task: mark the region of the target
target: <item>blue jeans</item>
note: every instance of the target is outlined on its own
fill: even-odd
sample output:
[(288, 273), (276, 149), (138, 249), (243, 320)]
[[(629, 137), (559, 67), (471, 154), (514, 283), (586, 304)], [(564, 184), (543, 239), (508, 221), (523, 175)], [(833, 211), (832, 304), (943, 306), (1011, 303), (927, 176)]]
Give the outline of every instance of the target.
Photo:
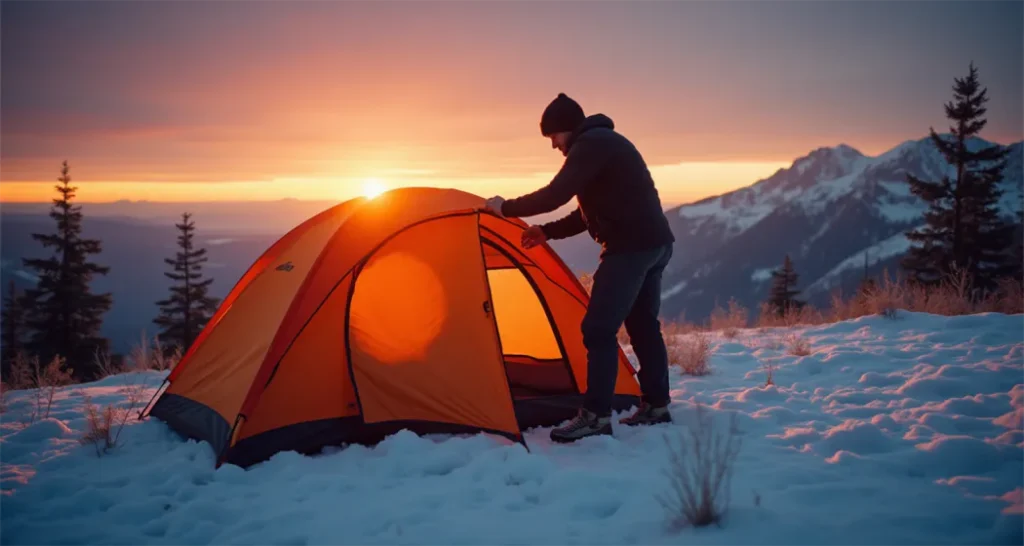
[(672, 256), (672, 244), (649, 250), (604, 256), (594, 275), (590, 303), (581, 325), (583, 340), (588, 356), (588, 378), (583, 407), (602, 416), (610, 416), (619, 366), (617, 332), (624, 323), (640, 367), (638, 377), (644, 401), (656, 406), (664, 406), (669, 402), (668, 357), (659, 319), (662, 275)]

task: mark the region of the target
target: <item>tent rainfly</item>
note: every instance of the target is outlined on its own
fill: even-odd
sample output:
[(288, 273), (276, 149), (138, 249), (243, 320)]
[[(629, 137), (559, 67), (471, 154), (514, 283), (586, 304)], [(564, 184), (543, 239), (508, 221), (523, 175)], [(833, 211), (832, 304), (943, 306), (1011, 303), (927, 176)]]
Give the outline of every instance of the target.
[[(527, 223), (490, 214), (480, 197), (453, 189), (401, 188), (374, 197), (345, 201), (303, 222), (268, 248), (240, 279), (141, 415), (157, 417), (184, 436), (210, 443), (218, 462), (248, 467), (284, 450), (312, 454), (329, 445), (372, 444), (404, 428), (420, 434), (489, 432), (523, 443), (522, 429), (554, 425), (573, 416), (586, 389), (587, 365), (580, 326), (589, 296), (576, 277), (547, 244), (524, 250), (519, 241)], [(620, 348), (615, 407), (621, 411), (638, 403), (640, 392), (634, 370)]]

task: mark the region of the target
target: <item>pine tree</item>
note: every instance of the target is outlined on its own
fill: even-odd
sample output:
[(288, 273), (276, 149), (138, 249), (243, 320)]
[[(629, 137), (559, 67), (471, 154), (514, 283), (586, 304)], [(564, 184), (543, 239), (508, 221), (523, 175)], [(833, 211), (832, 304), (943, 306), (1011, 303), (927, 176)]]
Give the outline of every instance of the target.
[(23, 347), (25, 320), (25, 310), (21, 296), (16, 289), (13, 279), (9, 284), (9, 288), (3, 299), (3, 309), (0, 315), (0, 322), (2, 322), (2, 336), (0, 336), (0, 344), (2, 344), (2, 362), (0, 362), (0, 376), (7, 378), (10, 372), (11, 364), (19, 353), (23, 351)]
[(29, 302), (27, 326), (29, 336), (27, 348), (43, 362), (48, 362), (55, 356), (62, 356), (74, 370), (77, 379), (92, 379), (94, 370), (94, 356), (97, 351), (107, 352), (109, 341), (100, 336), (102, 317), (112, 306), (111, 294), (93, 294), (89, 286), (94, 276), (107, 274), (110, 268), (87, 261), (90, 254), (99, 254), (102, 250), (100, 241), (82, 238), (82, 207), (71, 204), (77, 188), (70, 185), (69, 165), (64, 160), (56, 188), (61, 197), (54, 198), (50, 216), (56, 223), (56, 232), (49, 234), (32, 234), (33, 238), (47, 248), (54, 249), (51, 258), (23, 259), (24, 265), (35, 272), (39, 280), (36, 286), (25, 293)]
[(975, 289), (988, 290), (994, 288), (997, 279), (1013, 273), (1008, 254), (1014, 227), (999, 216), (998, 201), (1002, 192), (998, 186), (1003, 177), (1008, 149), (999, 145), (986, 146), (972, 151), (973, 141), (986, 125), (984, 104), (988, 101), (987, 90), (980, 86), (977, 70), (971, 62), (967, 78), (956, 78), (953, 88), (954, 100), (945, 104), (946, 117), (954, 123), (950, 127), (952, 139), (944, 139), (930, 128), (931, 140), (949, 164), (955, 168), (955, 180), (946, 175), (940, 181), (927, 181), (908, 174), (907, 178), (911, 191), (927, 202), (926, 225), (905, 234), (912, 244), (902, 262), (910, 281), (928, 286), (938, 284), (949, 274), (964, 270)]
[(868, 255), (870, 248), (865, 250), (865, 254), (862, 277), (856, 291), (857, 298), (862, 301), (865, 297), (873, 292), (877, 288), (876, 280), (869, 276), (869, 264)]
[(1024, 208), (1018, 210), (1016, 224), (1012, 238), (1013, 249), (1010, 253), (1009, 277), (1011, 277), (1018, 282), (1024, 282)]
[(795, 289), (798, 281), (798, 275), (795, 271), (790, 255), (786, 254), (782, 267), (772, 272), (773, 279), (768, 304), (779, 316), (783, 316), (787, 313), (802, 308), (804, 303), (796, 298), (800, 291)]
[(205, 326), (216, 310), (220, 300), (207, 295), (212, 278), (203, 280), (202, 265), (208, 260), (205, 248), (195, 248), (193, 241), (195, 226), (190, 213), (183, 213), (182, 222), (175, 225), (181, 233), (176, 240), (180, 249), (173, 258), (168, 258), (164, 261), (172, 267), (172, 271), (163, 273), (175, 283), (170, 287), (170, 297), (157, 302), (162, 311), (153, 322), (161, 327), (160, 338), (167, 341), (167, 350), (172, 350), (176, 346), (185, 352)]

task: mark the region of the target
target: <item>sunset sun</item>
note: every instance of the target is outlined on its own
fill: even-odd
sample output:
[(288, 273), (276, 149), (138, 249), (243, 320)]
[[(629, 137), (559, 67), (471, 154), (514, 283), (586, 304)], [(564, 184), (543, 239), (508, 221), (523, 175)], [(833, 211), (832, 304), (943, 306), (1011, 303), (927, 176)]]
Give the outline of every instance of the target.
[(386, 189), (384, 183), (378, 179), (374, 178), (369, 178), (364, 181), (363, 186), (363, 195), (369, 199), (373, 199), (383, 193)]

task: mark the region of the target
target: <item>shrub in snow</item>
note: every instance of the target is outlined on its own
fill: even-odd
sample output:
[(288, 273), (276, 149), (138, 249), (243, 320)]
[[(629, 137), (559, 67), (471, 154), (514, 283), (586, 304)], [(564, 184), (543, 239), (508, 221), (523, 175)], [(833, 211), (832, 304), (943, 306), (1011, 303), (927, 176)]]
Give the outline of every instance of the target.
[(818, 310), (809, 305), (805, 305), (785, 309), (781, 314), (769, 303), (762, 303), (760, 307), (758, 320), (756, 325), (758, 328), (791, 327), (799, 325), (814, 325), (826, 322), (825, 316)]
[(666, 436), (669, 460), (667, 475), (672, 490), (667, 494), (658, 496), (659, 501), (667, 512), (670, 526), (676, 529), (688, 526), (699, 527), (720, 523), (728, 509), (732, 473), (741, 443), (734, 412), (731, 416), (728, 429), (721, 429), (699, 403), (695, 407), (694, 422), (683, 428), (679, 435), (679, 447)]
[(34, 389), (33, 398), (34, 404), (32, 410), (23, 415), (23, 426), (29, 426), (38, 419), (48, 419), (52, 408), (54, 399), (59, 388), (73, 383), (72, 370), (66, 367), (66, 362), (64, 358), (56, 356), (45, 366), (41, 366), (38, 357), (34, 356), (29, 358), (20, 352), (15, 358), (11, 366), (11, 377), (3, 387), (17, 390)]
[(670, 365), (678, 366), (686, 375), (702, 376), (710, 373), (710, 356), (712, 351), (708, 335), (700, 331), (695, 331), (687, 335), (669, 335), (665, 337), (666, 346)]
[(990, 312), (1013, 314), (1024, 313), (1024, 283), (1019, 279), (1006, 278), (998, 281), (995, 291), (981, 292), (971, 285), (967, 272), (953, 268), (937, 286), (928, 287), (908, 283), (898, 276), (893, 279), (886, 270), (880, 278), (869, 283), (851, 300), (846, 300), (839, 294), (833, 295), (831, 321), (845, 320), (867, 315), (877, 315), (889, 318), (896, 318), (899, 310), (904, 310), (946, 316), (954, 316)]
[(100, 410), (87, 395), (85, 401), (85, 409), (87, 430), (79, 441), (84, 445), (94, 445), (98, 457), (105, 454), (117, 445), (120, 434), (131, 415), (144, 404), (146, 391), (145, 383), (141, 375), (135, 374), (135, 381), (130, 381), (120, 388), (119, 392), (125, 395), (124, 404), (119, 406), (108, 405)]
[(998, 289), (994, 292), (988, 295), (983, 303), (983, 308), (988, 311), (1009, 314), (1017, 314), (1024, 313), (1024, 283), (1019, 280), (1006, 278), (998, 281)]
[(733, 298), (728, 302), (728, 311), (717, 306), (712, 313), (710, 320), (710, 326), (712, 331), (721, 331), (723, 336), (730, 339), (736, 338), (740, 329), (748, 328), (748, 312), (746, 308), (742, 306)]
[(97, 350), (94, 354), (94, 369), (96, 370), (97, 378), (100, 379), (121, 373), (124, 367), (123, 361), (115, 360), (112, 356), (109, 351), (105, 351)]
[(797, 310), (789, 310), (781, 316), (770, 306), (762, 304), (756, 325), (758, 328), (787, 327), (798, 325), (814, 325), (848, 320), (870, 315), (893, 319), (898, 318), (901, 310), (945, 316), (956, 316), (991, 312), (1009, 314), (1024, 314), (1024, 280), (1017, 278), (1005, 278), (998, 281), (995, 289), (985, 292), (973, 287), (967, 274), (961, 270), (953, 269), (936, 286), (928, 287), (907, 283), (901, 276), (893, 277), (885, 270), (878, 279), (866, 279), (852, 297), (845, 297), (841, 291), (833, 292), (829, 309), (816, 310), (807, 305)]
[[(9, 375), (4, 381), (12, 390), (20, 390), (32, 388), (33, 384), (33, 363), (24, 352), (18, 352), (11, 363)], [(38, 363), (38, 358), (34, 360)]]
[(116, 441), (111, 432), (116, 419), (114, 406), (108, 405), (101, 410), (88, 398), (85, 404), (86, 421), (87, 431), (79, 441), (84, 445), (94, 444), (98, 456), (112, 448)]
[(662, 328), (663, 335), (667, 337), (682, 335), (704, 330), (702, 328), (692, 323), (686, 321), (681, 317), (677, 320), (671, 321), (663, 323)]
[(770, 362), (765, 362), (762, 366), (765, 373), (766, 378), (765, 385), (768, 386), (774, 385), (774, 373), (777, 367), (774, 363)]
[(128, 357), (128, 368), (135, 371), (154, 370), (163, 371), (172, 369), (180, 359), (182, 355), (180, 347), (176, 346), (171, 350), (167, 350), (161, 343), (158, 337), (154, 337), (152, 346), (150, 346), (149, 339), (143, 333), (140, 344), (133, 346)]
[(787, 340), (788, 350), (789, 354), (796, 356), (807, 356), (812, 354), (809, 341), (805, 338), (796, 334), (790, 334)]

